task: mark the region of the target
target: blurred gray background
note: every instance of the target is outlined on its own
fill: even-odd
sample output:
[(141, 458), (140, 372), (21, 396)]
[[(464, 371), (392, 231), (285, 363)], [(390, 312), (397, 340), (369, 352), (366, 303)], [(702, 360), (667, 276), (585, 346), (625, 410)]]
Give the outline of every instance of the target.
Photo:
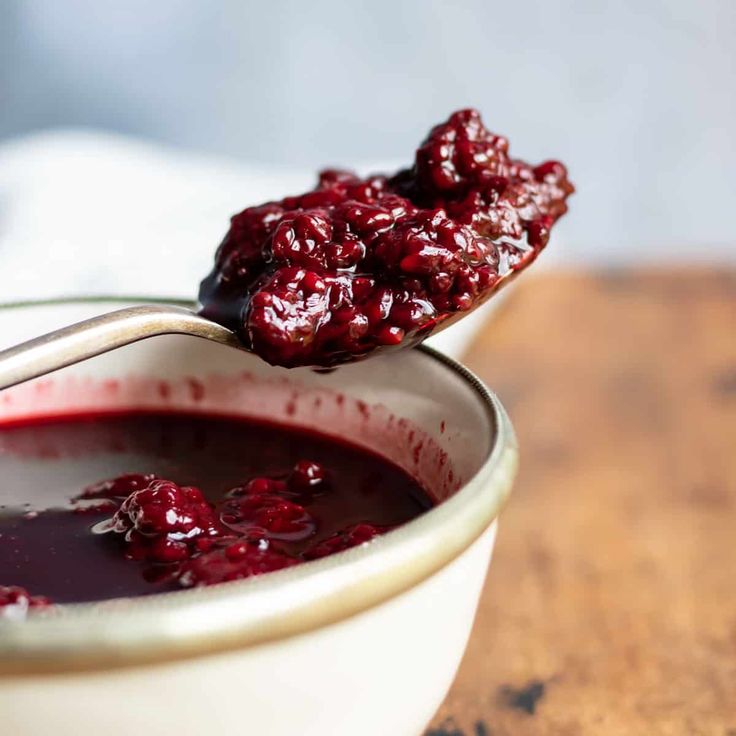
[(377, 0), (367, 3), (288, 0), (256, 3), (233, 0), (127, 0), (123, 2), (91, 2), (84, 0), (4, 0), (0, 6), (0, 142), (38, 130), (81, 127), (108, 130), (181, 148), (259, 164), (313, 169), (322, 165), (406, 160), (427, 129), (457, 107), (478, 106), (490, 128), (511, 137), (513, 153), (532, 160), (555, 157), (567, 163), (579, 191), (563, 228), (566, 256), (608, 260), (733, 257), (736, 243), (736, 2), (729, 0), (625, 0), (614, 3), (574, 0), (517, 3)]

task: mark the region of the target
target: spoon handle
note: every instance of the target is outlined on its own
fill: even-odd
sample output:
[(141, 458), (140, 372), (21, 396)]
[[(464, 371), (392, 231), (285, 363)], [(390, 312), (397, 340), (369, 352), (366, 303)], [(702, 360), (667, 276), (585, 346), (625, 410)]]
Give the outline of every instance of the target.
[(144, 305), (117, 310), (79, 322), (0, 351), (0, 390), (48, 373), (145, 338), (166, 334), (180, 334), (191, 335), (233, 346), (239, 346), (237, 338), (230, 330), (181, 307), (161, 305)]

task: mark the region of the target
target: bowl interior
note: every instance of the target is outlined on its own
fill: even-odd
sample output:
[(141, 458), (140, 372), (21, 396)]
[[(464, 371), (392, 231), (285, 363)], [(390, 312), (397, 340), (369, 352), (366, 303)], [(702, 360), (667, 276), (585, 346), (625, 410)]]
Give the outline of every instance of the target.
[[(395, 355), (375, 358), (324, 374), (307, 369), (288, 370), (269, 366), (252, 355), (193, 337), (162, 336), (137, 343), (2, 392), (0, 399), (0, 423), (36, 416), (140, 409), (164, 411), (183, 411), (244, 416), (296, 426), (345, 439), (386, 456), (415, 477), (438, 502), (449, 497), (478, 471), (492, 447), (495, 431), (492, 418), (466, 379), (423, 351), (411, 350)], [(12, 344), (39, 334), (58, 324), (76, 321), (116, 305), (69, 304), (0, 310), (0, 332), (4, 343)], [(13, 454), (36, 454), (39, 472), (55, 462), (59, 448), (0, 446), (4, 472), (13, 472)], [(0, 489), (0, 503), (18, 503), (24, 499), (4, 498)], [(95, 462), (81, 452), (75, 462)], [(26, 463), (27, 484), (36, 482)]]

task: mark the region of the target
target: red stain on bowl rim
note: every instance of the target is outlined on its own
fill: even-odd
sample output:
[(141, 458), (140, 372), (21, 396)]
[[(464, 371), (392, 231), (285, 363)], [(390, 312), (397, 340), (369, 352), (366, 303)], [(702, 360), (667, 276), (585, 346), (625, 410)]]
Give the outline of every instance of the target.
[(205, 385), (198, 379), (191, 377), (185, 378), (192, 400), (196, 403), (201, 402), (205, 396)]
[[(283, 377), (263, 378), (244, 372), (235, 376), (214, 373), (201, 377), (186, 376), (168, 380), (132, 375), (110, 379), (68, 376), (27, 383), (5, 390), (0, 408), (0, 425), (38, 421), (41, 417), (95, 413), (125, 413), (131, 410), (202, 413), (217, 416), (245, 416), (259, 420), (299, 427), (328, 436), (349, 438), (352, 442), (382, 455), (410, 474), (437, 500), (442, 500), (457, 489), (465, 479), (454, 473), (447, 453), (430, 433), (403, 417), (398, 417), (381, 404), (372, 404), (325, 387), (302, 387)], [(25, 455), (53, 456), (53, 448), (45, 447), (13, 446), (5, 449)], [(116, 446), (106, 448), (113, 452), (128, 449)]]

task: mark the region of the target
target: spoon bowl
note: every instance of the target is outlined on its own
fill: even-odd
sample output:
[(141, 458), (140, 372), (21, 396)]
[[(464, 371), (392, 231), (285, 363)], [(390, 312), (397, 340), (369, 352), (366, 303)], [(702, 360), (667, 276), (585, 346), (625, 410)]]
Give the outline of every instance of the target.
[[(133, 306), (108, 312), (58, 329), (0, 351), (0, 390), (4, 389), (144, 339), (167, 334), (177, 334), (195, 336), (241, 350), (251, 352), (230, 329), (196, 313), (194, 304), (187, 306), (160, 303)], [(408, 339), (395, 347), (374, 349), (367, 357), (414, 346), (470, 315), (516, 275), (514, 271), (503, 278), (496, 288), (490, 290), (469, 310), (450, 314), (439, 320), (418, 339)]]

